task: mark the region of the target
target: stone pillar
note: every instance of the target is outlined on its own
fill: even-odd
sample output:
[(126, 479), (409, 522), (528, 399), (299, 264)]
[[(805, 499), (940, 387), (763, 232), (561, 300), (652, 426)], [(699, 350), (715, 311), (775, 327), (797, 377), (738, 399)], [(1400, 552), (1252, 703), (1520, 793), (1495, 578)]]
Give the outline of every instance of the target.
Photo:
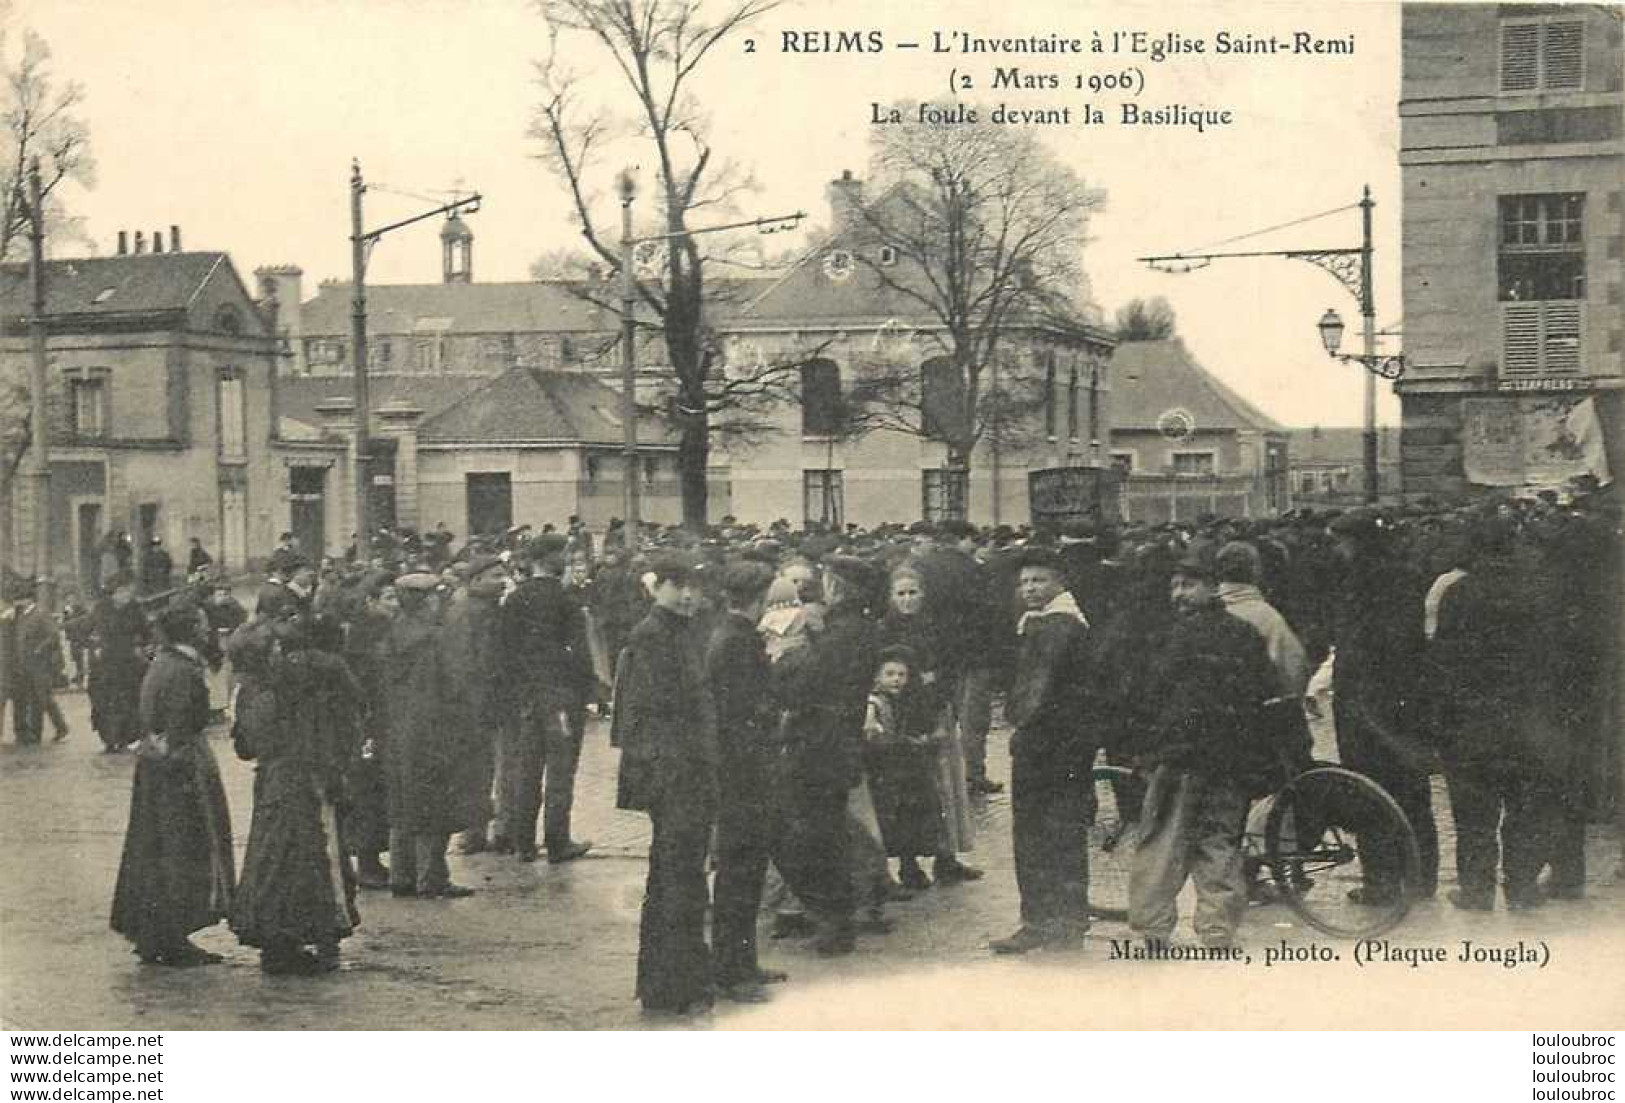
[[(355, 411), (353, 400), (346, 398), (331, 398), (317, 404), (316, 409), (324, 435), (336, 436), (344, 440), (346, 447), (342, 457), (333, 467), (335, 477), (325, 488), (324, 492), (331, 500), (336, 495), (338, 532), (328, 538), (329, 544), (342, 548), (348, 545), (350, 536), (356, 527), (355, 504), (355, 482), (359, 468), (357, 450)], [(366, 547), (363, 541), (358, 547)]]
[(419, 512), (418, 448), (418, 426), (424, 414), (423, 409), (408, 406), (400, 401), (394, 401), (376, 412), (380, 424), (380, 435), (392, 438), (396, 441), (394, 487), (397, 521), (398, 525), (422, 530)]

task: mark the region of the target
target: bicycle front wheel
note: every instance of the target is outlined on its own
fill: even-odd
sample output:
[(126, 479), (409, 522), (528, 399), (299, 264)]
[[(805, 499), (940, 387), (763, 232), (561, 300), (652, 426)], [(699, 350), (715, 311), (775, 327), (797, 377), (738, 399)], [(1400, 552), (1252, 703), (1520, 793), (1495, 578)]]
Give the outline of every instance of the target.
[(1092, 918), (1117, 921), (1126, 920), (1128, 912), (1128, 888), (1138, 820), (1147, 782), (1127, 768), (1100, 764), (1092, 770), (1095, 811), (1087, 830), (1089, 912)]
[(1369, 938), (1391, 929), (1406, 917), (1420, 881), (1420, 853), (1411, 827), (1401, 808), (1382, 787), (1365, 776), (1341, 767), (1319, 766), (1297, 775), (1276, 795), (1265, 824), (1265, 857), (1282, 897), (1293, 912), (1318, 931), (1338, 937)]

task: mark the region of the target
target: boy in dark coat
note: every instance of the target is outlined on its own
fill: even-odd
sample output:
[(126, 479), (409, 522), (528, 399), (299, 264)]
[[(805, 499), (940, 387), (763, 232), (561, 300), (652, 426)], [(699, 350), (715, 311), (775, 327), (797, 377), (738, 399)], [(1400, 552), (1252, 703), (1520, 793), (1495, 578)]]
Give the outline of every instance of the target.
[(708, 900), (705, 865), (709, 834), (715, 818), (719, 753), (715, 713), (703, 666), (703, 652), (691, 625), (701, 598), (691, 563), (674, 556), (655, 563), (654, 609), (631, 633), (617, 674), (610, 741), (622, 750), (616, 807), (647, 812), (653, 831), (641, 919), (636, 994), (646, 1011), (683, 1014), (709, 1007), (712, 1001), (711, 955), (705, 939), (705, 916)]

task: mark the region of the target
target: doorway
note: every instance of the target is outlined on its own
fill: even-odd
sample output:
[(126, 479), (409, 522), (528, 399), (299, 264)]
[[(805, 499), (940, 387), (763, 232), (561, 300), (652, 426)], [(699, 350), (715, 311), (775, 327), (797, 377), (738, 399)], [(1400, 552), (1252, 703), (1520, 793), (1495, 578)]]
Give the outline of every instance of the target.
[(467, 473), (465, 480), (469, 535), (498, 534), (506, 531), (513, 523), (511, 476), (506, 472)]
[(301, 546), (314, 556), (323, 555), (326, 549), (325, 528), (325, 496), (327, 469), (320, 467), (289, 467), (290, 528)]
[(103, 532), (102, 527), (103, 506), (100, 502), (81, 502), (77, 503), (74, 515), (74, 546), (76, 550), (77, 574), (82, 592), (88, 599), (99, 593), (101, 588), (101, 558), (100, 549)]

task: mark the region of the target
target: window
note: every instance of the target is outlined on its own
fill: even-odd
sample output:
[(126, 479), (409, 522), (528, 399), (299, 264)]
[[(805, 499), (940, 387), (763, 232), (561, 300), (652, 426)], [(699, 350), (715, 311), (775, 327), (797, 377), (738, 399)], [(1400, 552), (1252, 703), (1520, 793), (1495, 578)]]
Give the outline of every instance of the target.
[(936, 357), (924, 363), (921, 368), (921, 414), (923, 435), (928, 439), (941, 440), (946, 439), (963, 417), (961, 380), (952, 360), (946, 357)]
[(428, 337), (416, 337), (413, 343), (413, 357), (412, 370), (421, 373), (429, 373), (435, 370), (437, 347), (437, 339)]
[(1114, 450), (1110, 453), (1112, 466), (1125, 476), (1133, 473), (1135, 469), (1136, 454), (1131, 451)]
[(79, 378), (70, 381), (73, 403), (73, 436), (81, 438), (99, 438), (107, 435), (106, 385), (104, 380), (99, 378)]
[(931, 522), (964, 518), (966, 512), (968, 471), (944, 469), (922, 470), (922, 519)]
[(595, 455), (587, 455), (585, 462), (585, 476), (588, 482), (597, 482), (601, 476), (601, 458)]
[(1075, 366), (1069, 369), (1067, 397), (1067, 420), (1068, 436), (1070, 440), (1076, 442), (1079, 438), (1079, 388), (1078, 371)]
[(839, 370), (835, 362), (820, 358), (803, 365), (801, 372), (802, 406), (802, 431), (804, 436), (836, 436), (840, 430), (842, 397)]
[(229, 335), (240, 335), (243, 330), (243, 319), (240, 310), (234, 305), (229, 303), (220, 305), (214, 316), (214, 327), (217, 332)]
[(1498, 296), (1502, 304), (1502, 373), (1507, 376), (1573, 374), (1580, 370), (1582, 306), (1587, 294), (1585, 243), (1585, 196), (1581, 192), (1502, 196), (1499, 203)]
[(834, 469), (804, 470), (804, 520), (809, 523), (817, 523), (836, 528), (844, 527), (844, 492), (843, 471)]
[(368, 340), (368, 353), (369, 365), (376, 369), (387, 369), (391, 366), (393, 354), (393, 344), (386, 336)]
[(1299, 492), (1308, 495), (1316, 494), (1317, 488), (1316, 472), (1307, 470), (1300, 473), (1299, 482)]
[(222, 374), (218, 381), (219, 450), (222, 458), (241, 460), (246, 458), (246, 416), (243, 381), (242, 376), (233, 370)]
[(1517, 93), (1581, 89), (1583, 82), (1583, 55), (1584, 21), (1566, 15), (1562, 17), (1502, 22), (1500, 45), (1500, 92)]
[(891, 246), (882, 246), (879, 251), (879, 265), (888, 267), (896, 264), (898, 257), (897, 250)]
[(1056, 437), (1057, 423), (1057, 413), (1055, 404), (1056, 374), (1056, 360), (1054, 351), (1047, 349), (1040, 352), (1039, 357), (1044, 370), (1044, 389), (1043, 393), (1044, 405), (1044, 425), (1046, 438), (1053, 441)]
[(658, 459), (651, 457), (642, 457), (642, 474), (644, 486), (652, 485), (656, 480), (659, 468)]
[(1214, 453), (1210, 451), (1180, 451), (1171, 453), (1172, 470), (1176, 476), (1211, 476), (1215, 474), (1216, 466)]

